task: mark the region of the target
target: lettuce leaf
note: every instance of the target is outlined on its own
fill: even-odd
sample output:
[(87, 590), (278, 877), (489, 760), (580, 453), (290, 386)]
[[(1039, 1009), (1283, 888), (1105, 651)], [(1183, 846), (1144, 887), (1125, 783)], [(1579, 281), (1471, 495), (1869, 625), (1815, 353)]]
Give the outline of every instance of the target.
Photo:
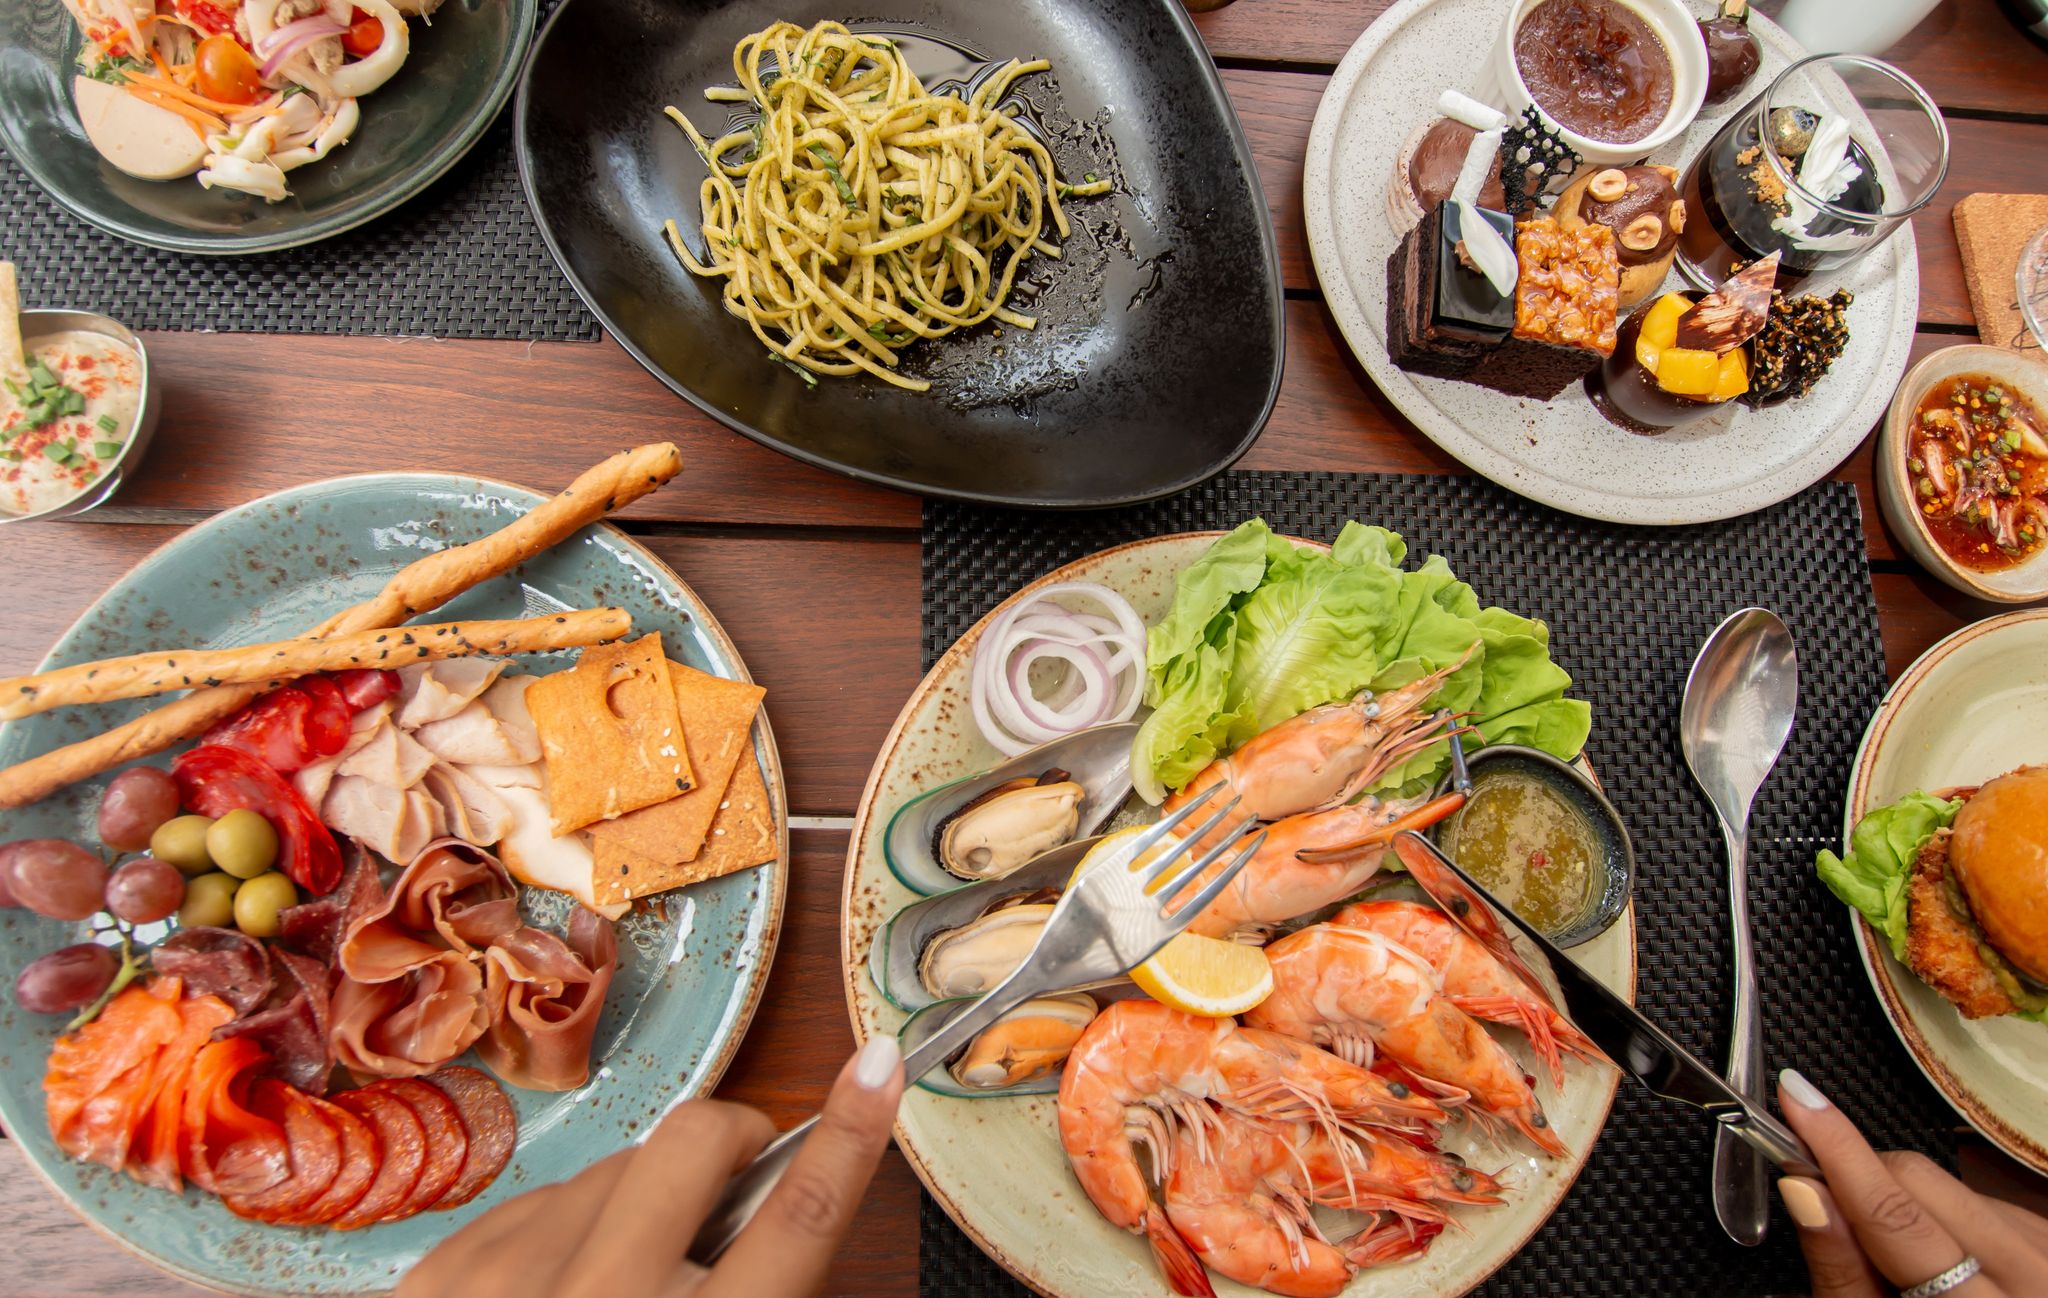
[(1874, 928), (1886, 936), (1896, 959), (1904, 960), (1907, 929), (1906, 887), (1919, 849), (1936, 830), (1949, 826), (1962, 804), (1960, 800), (1942, 800), (1920, 791), (1891, 804), (1869, 811), (1852, 829), (1848, 852), (1843, 857), (1825, 849), (1818, 853), (1815, 866), (1820, 879), (1839, 899), (1862, 913)]
[[(1571, 678), (1549, 659), (1547, 629), (1540, 623), (1481, 603), (1440, 556), (1430, 555), (1414, 571), (1400, 568), (1409, 555), (1402, 537), (1384, 528), (1348, 522), (1328, 554), (1288, 543), (1255, 518), (1220, 539), (1178, 578), (1175, 605), (1148, 634), (1147, 702), (1154, 707), (1133, 748), (1133, 775), (1141, 794), (1154, 801), (1183, 784), (1217, 755), (1310, 708), (1359, 693), (1399, 689), (1478, 650), (1426, 703), (1471, 714), (1484, 741), (1525, 743), (1569, 759), (1578, 755), (1591, 725), (1585, 703), (1563, 697)], [(1448, 765), (1448, 746), (1439, 743), (1390, 770), (1377, 790), (1424, 787)]]

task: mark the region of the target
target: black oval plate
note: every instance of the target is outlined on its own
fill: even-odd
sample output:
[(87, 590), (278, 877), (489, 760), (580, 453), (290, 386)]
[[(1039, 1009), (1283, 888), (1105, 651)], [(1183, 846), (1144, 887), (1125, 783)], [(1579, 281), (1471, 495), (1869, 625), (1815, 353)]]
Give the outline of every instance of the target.
[[(567, 0), (544, 27), (515, 101), (516, 150), (524, 189), (550, 250), (586, 303), (631, 354), (678, 393), (740, 433), (806, 462), (899, 489), (996, 504), (1065, 507), (1112, 506), (1170, 494), (1217, 474), (1247, 450), (1271, 411), (1281, 379), (1284, 331), (1276, 242), (1249, 148), (1213, 65), (1176, 0), (896, 0), (884, 14), (854, 12), (817, 0)], [(1053, 67), (1019, 86), (1067, 181), (1093, 171), (1114, 181), (1114, 195), (1067, 202), (1074, 230), (1058, 263), (1037, 257), (1036, 331), (986, 325), (906, 350), (903, 369), (933, 381), (930, 393), (909, 393), (865, 376), (820, 378), (814, 388), (769, 356), (745, 323), (722, 309), (719, 282), (692, 276), (664, 244), (662, 221), (672, 218), (701, 257), (698, 193), (705, 166), (662, 110), (672, 104), (715, 137), (732, 107), (705, 101), (706, 87), (734, 84), (734, 43), (782, 18), (805, 26), (829, 17), (860, 30), (931, 37), (985, 59), (1048, 57)]]

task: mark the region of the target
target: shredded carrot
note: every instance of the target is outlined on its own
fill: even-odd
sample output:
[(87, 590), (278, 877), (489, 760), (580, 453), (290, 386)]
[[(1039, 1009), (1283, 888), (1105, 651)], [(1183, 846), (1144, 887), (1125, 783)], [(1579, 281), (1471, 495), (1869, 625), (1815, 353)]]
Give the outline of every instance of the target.
[(226, 122), (209, 113), (136, 83), (140, 79), (132, 77), (122, 88), (139, 98), (171, 111), (184, 118), (202, 138), (209, 134), (226, 132)]
[[(208, 98), (186, 89), (168, 76), (161, 78), (132, 73), (128, 74), (128, 82), (179, 100), (194, 107), (225, 116), (250, 110), (254, 105), (230, 104)], [(262, 111), (262, 115), (273, 115), (282, 109), (273, 108)]]

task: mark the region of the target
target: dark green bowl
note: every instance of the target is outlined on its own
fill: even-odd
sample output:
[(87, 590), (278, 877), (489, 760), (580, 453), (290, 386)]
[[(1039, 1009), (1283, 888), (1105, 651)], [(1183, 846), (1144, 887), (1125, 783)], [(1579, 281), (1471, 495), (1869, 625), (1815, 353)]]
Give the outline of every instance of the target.
[(535, 24), (538, 0), (446, 0), (430, 26), (412, 21), (410, 57), (390, 83), (362, 99), (362, 121), (351, 141), (326, 159), (287, 173), (291, 196), (274, 205), (252, 195), (203, 188), (192, 178), (157, 183), (130, 177), (102, 159), (84, 136), (70, 92), (80, 34), (58, 0), (8, 0), (0, 5), (0, 144), (59, 204), (95, 226), (138, 243), (174, 251), (205, 254), (244, 254), (288, 248), (331, 237), (383, 214), (429, 185), (467, 152), (501, 109), (518, 80)]

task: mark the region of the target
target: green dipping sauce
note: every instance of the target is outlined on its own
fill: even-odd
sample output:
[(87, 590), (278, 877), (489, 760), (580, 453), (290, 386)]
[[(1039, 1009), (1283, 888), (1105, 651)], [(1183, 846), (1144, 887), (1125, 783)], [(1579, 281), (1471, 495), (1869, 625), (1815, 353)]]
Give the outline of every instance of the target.
[(1512, 769), (1476, 774), (1468, 803), (1446, 823), (1441, 842), (1447, 853), (1503, 903), (1548, 935), (1564, 934), (1585, 916), (1593, 901), (1604, 853), (1600, 837), (1583, 812), (1565, 795), (1541, 779)]

